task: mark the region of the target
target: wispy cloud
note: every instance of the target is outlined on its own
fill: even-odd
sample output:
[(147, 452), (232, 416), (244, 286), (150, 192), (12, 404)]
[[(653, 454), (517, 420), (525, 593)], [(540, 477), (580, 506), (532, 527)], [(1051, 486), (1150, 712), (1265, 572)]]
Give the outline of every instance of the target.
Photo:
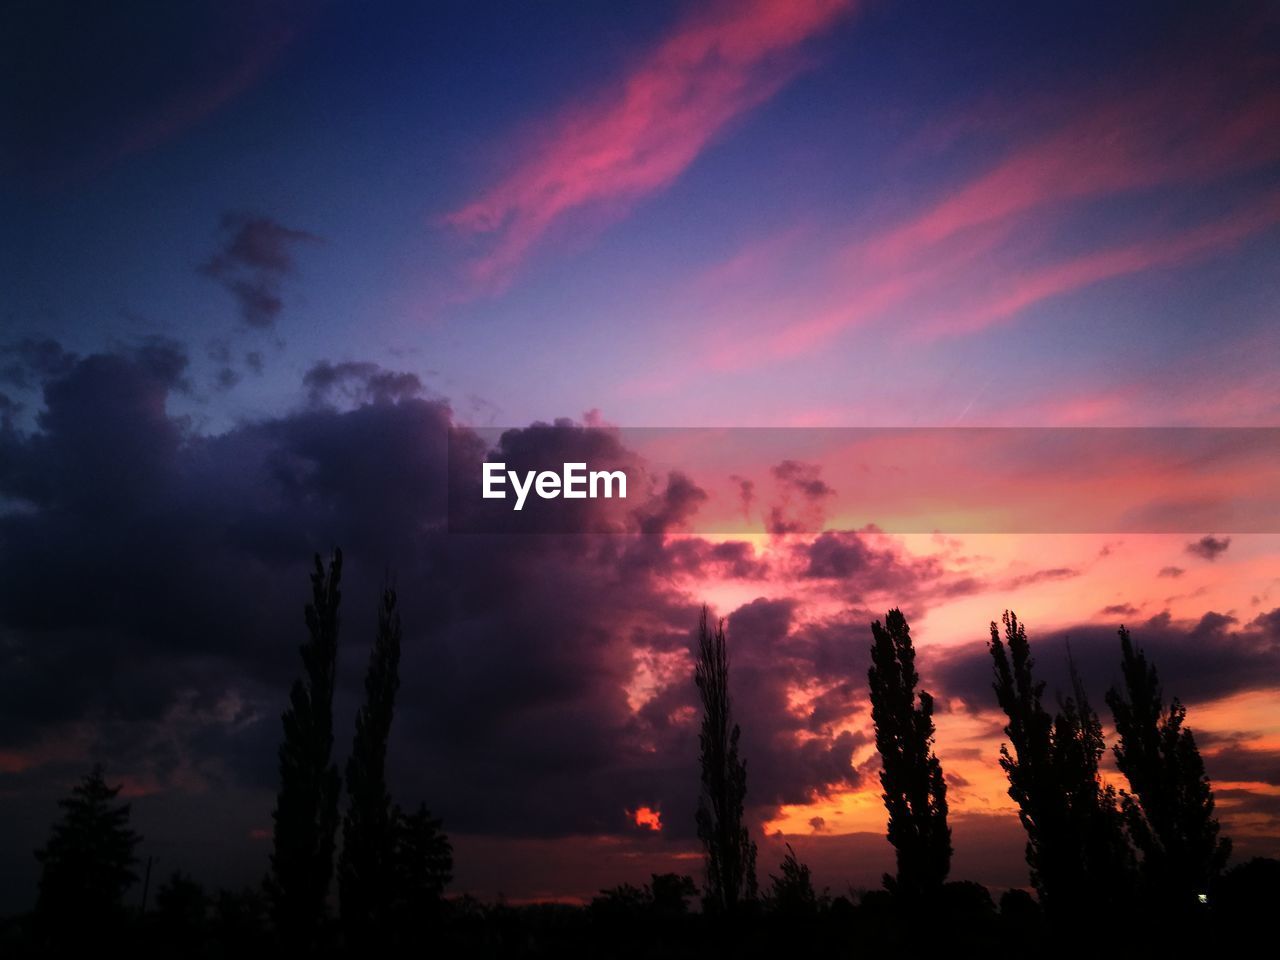
[(615, 212), (664, 189), (677, 179), (733, 121), (771, 97), (806, 63), (798, 51), (804, 43), (829, 28), (852, 8), (851, 0), (753, 0), (747, 3), (723, 3), (682, 21), (667, 38), (641, 58), (600, 97), (564, 110), (543, 126), (547, 132), (505, 177), (470, 202), (444, 216), (444, 222), (464, 234), (479, 238), (481, 251), (469, 264), (470, 281), (480, 293), (502, 290), (552, 226), (573, 212), (606, 204)]
[[(733, 319), (706, 331), (706, 352), (714, 369), (747, 369), (776, 359), (809, 355), (851, 328), (892, 319), (903, 337), (928, 339), (969, 334), (1012, 320), (1036, 305), (1107, 280), (1212, 257), (1280, 223), (1280, 193), (1250, 191), (1226, 204), (1215, 192), (1280, 160), (1280, 94), (1258, 77), (1276, 65), (1242, 56), (1225, 68), (1219, 59), (1156, 73), (1136, 86), (1114, 76), (1047, 123), (1037, 108), (1033, 129), (978, 173), (951, 185), (940, 197), (899, 222), (830, 238), (799, 298), (787, 264), (774, 264), (781, 299), (764, 307), (758, 279), (751, 292), (753, 302), (713, 311)], [(1099, 203), (1150, 194), (1145, 215), (1089, 232), (1087, 246), (1070, 252), (1053, 252), (1049, 239), (1066, 235), (1075, 217), (1098, 210)], [(1193, 200), (1214, 212), (1187, 218), (1187, 204)]]

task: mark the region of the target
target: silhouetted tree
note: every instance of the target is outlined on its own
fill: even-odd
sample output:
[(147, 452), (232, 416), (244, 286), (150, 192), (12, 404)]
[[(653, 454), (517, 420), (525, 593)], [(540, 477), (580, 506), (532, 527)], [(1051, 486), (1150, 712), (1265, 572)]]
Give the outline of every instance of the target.
[(300, 648), (305, 674), (293, 684), (289, 706), (282, 716), (284, 738), (279, 750), (280, 787), (275, 810), (271, 871), (267, 886), (277, 933), (292, 948), (305, 948), (311, 945), (326, 914), (326, 900), (332, 875), (340, 778), (336, 765), (331, 762), (333, 739), (332, 705), (336, 664), (342, 559), (341, 551), (335, 551), (327, 572), (317, 554), (311, 579), (313, 600), (304, 609), (310, 640)]
[(189, 956), (198, 953), (206, 935), (206, 926), (209, 902), (203, 888), (189, 876), (179, 871), (174, 871), (156, 892), (154, 920), (162, 942), (168, 948)]
[(1053, 750), (1070, 824), (1070, 835), (1079, 846), (1080, 869), (1091, 902), (1109, 907), (1126, 901), (1133, 894), (1135, 863), (1132, 849), (1126, 837), (1117, 791), (1113, 785), (1104, 783), (1099, 772), (1100, 761), (1106, 750), (1101, 721), (1092, 706), (1069, 649), (1068, 661), (1072, 695), (1062, 700), (1054, 723)]
[(1032, 895), (1022, 888), (1011, 888), (1002, 893), (999, 903), (999, 912), (1007, 928), (1023, 935), (1037, 928), (1042, 918), (1040, 906)]
[(696, 894), (697, 889), (691, 877), (672, 873), (651, 875), (651, 882), (641, 887), (628, 883), (605, 889), (593, 898), (589, 906), (590, 913), (596, 920), (611, 923), (658, 919), (670, 920), (688, 915), (688, 899)]
[(346, 768), (346, 786), (351, 801), (343, 821), (343, 846), (338, 868), (341, 916), (349, 944), (361, 944), (371, 949), (386, 931), (385, 916), (395, 893), (395, 868), (396, 826), (386, 780), (386, 755), (399, 681), (401, 626), (395, 590), (389, 587), (384, 590), (378, 614), (378, 624), (365, 681), (365, 702), (357, 712), (352, 752)]
[(877, 748), (883, 761), (880, 777), (883, 801), (888, 812), (888, 838), (896, 850), (897, 878), (885, 874), (884, 883), (889, 890), (908, 896), (936, 895), (947, 878), (952, 853), (951, 832), (947, 822), (946, 786), (940, 762), (934, 752), (933, 698), (926, 692), (915, 693), (918, 680), (909, 625), (899, 609), (889, 610), (883, 627), (879, 620), (873, 623), (872, 665), (868, 676)]
[(661, 917), (674, 917), (687, 915), (689, 907), (688, 900), (698, 893), (692, 877), (673, 873), (651, 874), (649, 887), (654, 913)]
[(1066, 699), (1055, 717), (1041, 705), (1045, 682), (1034, 680), (1032, 659), (1025, 629), (1012, 612), (1004, 612), (1005, 642), (992, 622), (989, 649), (993, 658), (997, 699), (1009, 722), (1003, 729), (1014, 749), (1002, 743), (1000, 763), (1009, 780), (1009, 795), (1018, 804), (1020, 818), (1028, 837), (1027, 857), (1032, 879), (1048, 912), (1061, 918), (1080, 918), (1107, 908), (1125, 893), (1131, 855), (1121, 829), (1114, 790), (1102, 784), (1097, 765), (1104, 750), (1101, 728), (1072, 664), (1073, 696)]
[(809, 917), (817, 913), (821, 902), (814, 889), (809, 867), (798, 859), (790, 844), (786, 844), (786, 853), (781, 861), (779, 875), (770, 875), (771, 886), (768, 896), (768, 903), (777, 914), (791, 918)]
[(642, 887), (629, 883), (625, 883), (601, 890), (589, 903), (589, 912), (595, 920), (608, 924), (615, 924), (635, 921), (646, 917), (652, 905), (651, 891), (646, 887)]
[(215, 956), (257, 956), (266, 953), (263, 949), (267, 914), (267, 905), (260, 890), (249, 886), (241, 891), (220, 890), (213, 901), (211, 936)]
[(732, 913), (745, 901), (754, 901), (757, 892), (755, 872), (756, 846), (743, 819), (746, 790), (746, 765), (739, 755), (740, 728), (733, 722), (728, 684), (729, 665), (723, 619), (712, 632), (708, 627), (707, 609), (704, 605), (700, 618), (698, 658), (695, 669), (695, 682), (703, 705), (703, 717), (700, 735), (701, 767), (701, 790), (696, 817), (698, 835), (705, 848), (707, 881), (702, 895), (706, 912), (723, 914)]
[(1127, 629), (1120, 628), (1124, 689), (1112, 689), (1107, 696), (1120, 742), (1113, 748), (1119, 768), (1132, 788), (1122, 796), (1125, 821), (1143, 860), (1143, 873), (1151, 892), (1180, 906), (1193, 903), (1198, 894), (1206, 893), (1230, 854), (1230, 841), (1220, 837), (1212, 790), (1191, 730), (1184, 726), (1186, 709), (1176, 697), (1166, 711), (1156, 670), (1141, 650), (1135, 650)]
[(393, 910), (401, 924), (406, 920), (419, 921), (433, 913), (439, 905), (446, 887), (452, 879), (453, 859), (452, 846), (440, 820), (432, 817), (425, 804), (409, 815), (396, 807), (393, 811), (394, 837), (394, 891)]
[(1272, 912), (1280, 901), (1280, 861), (1269, 858), (1255, 857), (1228, 870), (1221, 876), (1210, 894), (1210, 905), (1213, 912), (1227, 921), (1233, 929), (1260, 932), (1265, 928), (1270, 934), (1274, 929), (1275, 918)]
[(101, 766), (95, 766), (60, 804), (63, 812), (45, 845), (34, 853), (42, 868), (35, 916), (39, 927), (50, 940), (61, 944), (102, 936), (104, 930), (122, 917), (124, 893), (138, 878), (133, 869), (137, 861), (134, 851), (142, 838), (130, 828), (130, 804), (114, 804), (121, 786), (108, 787)]

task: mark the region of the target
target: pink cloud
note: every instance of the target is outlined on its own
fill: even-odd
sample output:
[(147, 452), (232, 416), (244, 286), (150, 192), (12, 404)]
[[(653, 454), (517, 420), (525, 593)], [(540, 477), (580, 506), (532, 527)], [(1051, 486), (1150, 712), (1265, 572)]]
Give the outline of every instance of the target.
[(797, 48), (829, 27), (852, 8), (850, 0), (754, 0), (744, 3), (724, 3), (681, 22), (671, 35), (641, 59), (602, 98), (567, 109), (545, 125), (547, 133), (506, 177), (464, 206), (446, 215), (443, 221), (464, 234), (484, 237), (484, 251), (470, 264), (470, 279), (483, 291), (501, 290), (549, 229), (569, 213), (607, 203), (625, 206), (670, 186), (734, 120), (771, 97), (803, 64)]
[(1087, 106), (1056, 129), (1018, 149), (996, 165), (920, 215), (870, 243), (877, 262), (893, 261), (914, 255), (969, 228), (1051, 206), (1136, 189), (1219, 178), (1266, 164), (1280, 156), (1280, 98), (1269, 85), (1259, 84), (1241, 97), (1231, 75), (1223, 77), (1215, 72), (1193, 70), (1160, 79), (1128, 95), (1098, 94)]
[(960, 310), (942, 314), (923, 326), (920, 332), (927, 337), (975, 332), (1010, 318), (1037, 303), (1116, 277), (1191, 261), (1229, 248), (1250, 236), (1280, 223), (1280, 192), (1274, 192), (1257, 200), (1246, 209), (1227, 217), (1140, 243), (1098, 251), (1016, 274), (993, 294)]
[(972, 333), (1011, 319), (1037, 303), (1113, 278), (1192, 261), (1220, 253), (1280, 221), (1280, 204), (1274, 194), (1251, 198), (1249, 208), (1190, 226), (1169, 228), (1156, 208), (1141, 240), (1100, 246), (1055, 262), (1036, 255), (1044, 240), (1084, 205), (1108, 198), (1174, 186), (1197, 191), (1280, 160), (1280, 97), (1272, 85), (1257, 82), (1256, 64), (1242, 57), (1225, 69), (1220, 60), (1157, 76), (1127, 92), (1116, 78), (1099, 88), (1086, 104), (1045, 127), (1036, 107), (1038, 133), (1024, 140), (991, 166), (951, 189), (946, 196), (896, 225), (830, 242), (832, 250), (802, 286), (777, 263), (773, 272), (786, 294), (762, 306), (761, 297), (704, 311), (733, 319), (706, 331), (703, 352), (716, 370), (740, 370), (813, 353), (851, 328), (892, 320), (907, 335), (930, 337)]

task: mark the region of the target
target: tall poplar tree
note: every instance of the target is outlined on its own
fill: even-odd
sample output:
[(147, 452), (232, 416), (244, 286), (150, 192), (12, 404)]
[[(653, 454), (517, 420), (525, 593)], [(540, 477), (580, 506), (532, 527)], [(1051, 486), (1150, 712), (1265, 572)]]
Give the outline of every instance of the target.
[(346, 767), (346, 786), (350, 801), (343, 822), (343, 846), (338, 868), (341, 917), (349, 945), (360, 944), (369, 949), (386, 929), (386, 915), (395, 893), (396, 826), (386, 776), (386, 756), (398, 688), (402, 630), (395, 589), (385, 588), (378, 612), (377, 628), (365, 680), (365, 702), (357, 711), (352, 752)]
[(952, 850), (945, 782), (940, 761), (934, 752), (933, 698), (926, 692), (916, 693), (918, 675), (914, 666), (915, 653), (907, 620), (899, 609), (889, 610), (884, 623), (873, 621), (872, 665), (868, 675), (877, 750), (880, 754), (882, 798), (888, 813), (888, 838), (896, 851), (897, 877), (885, 876), (885, 886), (895, 892), (911, 898), (938, 893), (949, 872)]
[(332, 876), (340, 783), (338, 768), (331, 760), (333, 741), (333, 704), (339, 619), (342, 554), (336, 550), (326, 571), (319, 555), (315, 555), (315, 568), (311, 576), (312, 599), (304, 611), (310, 639), (299, 648), (305, 673), (292, 686), (289, 706), (282, 716), (284, 735), (279, 751), (280, 786), (275, 810), (271, 870), (267, 884), (277, 935), (292, 949), (307, 949), (314, 945), (327, 912), (326, 901)]
[(1123, 688), (1110, 690), (1107, 696), (1120, 742), (1113, 748), (1118, 765), (1132, 788), (1121, 797), (1128, 830), (1142, 855), (1143, 873), (1150, 891), (1179, 908), (1193, 903), (1220, 873), (1231, 851), (1230, 840), (1219, 836), (1219, 824), (1214, 815), (1214, 795), (1191, 730), (1185, 726), (1186, 709), (1176, 696), (1166, 710), (1156, 669), (1141, 650), (1135, 650), (1127, 629), (1120, 627)]
[(729, 664), (723, 619), (719, 621), (714, 631), (709, 628), (707, 607), (702, 607), (695, 681), (704, 710), (700, 735), (701, 767), (701, 790), (696, 817), (698, 835), (705, 848), (707, 881), (704, 891), (704, 907), (708, 912), (722, 915), (735, 913), (744, 902), (756, 900), (756, 846), (743, 819), (746, 790), (746, 765), (739, 753), (740, 728), (733, 720), (728, 686)]
[(1009, 780), (1009, 796), (1018, 804), (1020, 819), (1028, 836), (1027, 857), (1033, 881), (1047, 910), (1060, 919), (1080, 918), (1115, 905), (1127, 892), (1132, 855), (1121, 829), (1114, 790), (1103, 783), (1097, 766), (1104, 749), (1100, 724), (1085, 695), (1082, 684), (1072, 665), (1073, 695), (1065, 699), (1057, 715), (1051, 715), (1042, 704), (1045, 683), (1034, 678), (1034, 663), (1024, 627), (1011, 611), (1004, 612), (1004, 641), (992, 622), (989, 649), (993, 659), (997, 700), (1009, 721), (1003, 730), (1010, 742), (1001, 746), (1001, 765)]

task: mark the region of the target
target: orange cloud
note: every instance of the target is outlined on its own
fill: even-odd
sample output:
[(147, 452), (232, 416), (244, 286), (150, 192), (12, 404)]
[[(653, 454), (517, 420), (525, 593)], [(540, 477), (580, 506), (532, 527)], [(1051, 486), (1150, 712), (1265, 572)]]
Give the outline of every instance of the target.
[(609, 201), (626, 205), (669, 186), (737, 117), (771, 97), (803, 64), (794, 54), (801, 44), (826, 29), (851, 8), (850, 0), (753, 0), (747, 3), (721, 4), (682, 23), (599, 100), (567, 110), (546, 125), (547, 133), (510, 174), (470, 203), (448, 214), (443, 221), (465, 234), (487, 237), (487, 249), (471, 263), (471, 280), (484, 291), (505, 288), (515, 271), (551, 226), (570, 212)]
[(662, 831), (661, 812), (646, 806), (640, 806), (631, 815), (636, 826), (655, 832)]

